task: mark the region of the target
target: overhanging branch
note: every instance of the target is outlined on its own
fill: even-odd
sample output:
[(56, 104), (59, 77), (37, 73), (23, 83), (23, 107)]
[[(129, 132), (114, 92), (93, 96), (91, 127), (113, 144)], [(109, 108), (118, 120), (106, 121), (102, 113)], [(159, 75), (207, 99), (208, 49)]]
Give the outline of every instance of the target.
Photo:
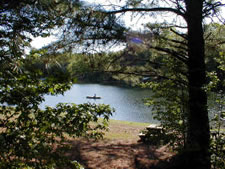
[(148, 47), (154, 49), (158, 51), (164, 52), (176, 58), (186, 64), (188, 63), (187, 57), (186, 57), (183, 55), (175, 51), (168, 48), (163, 48), (155, 46), (150, 46)]
[(123, 13), (128, 12), (171, 12), (176, 14), (185, 18), (185, 14), (178, 10), (173, 8), (159, 7), (155, 7), (157, 8), (124, 8), (119, 10), (109, 11), (104, 13), (111, 14)]
[(187, 35), (185, 34), (180, 33), (171, 28), (170, 30), (175, 34), (181, 37), (186, 40), (187, 40)]

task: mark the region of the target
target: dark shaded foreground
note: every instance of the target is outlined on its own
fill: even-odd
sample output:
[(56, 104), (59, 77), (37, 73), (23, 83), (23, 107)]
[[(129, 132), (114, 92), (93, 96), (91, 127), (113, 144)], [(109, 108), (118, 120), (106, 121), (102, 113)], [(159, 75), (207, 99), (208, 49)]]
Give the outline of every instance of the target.
[(66, 155), (70, 157), (72, 160), (76, 160), (82, 164), (85, 169), (145, 169), (150, 168), (154, 169), (155, 168), (160, 169), (165, 167), (169, 167), (168, 162), (171, 157), (173, 157), (174, 153), (170, 152), (167, 146), (158, 147), (141, 143), (135, 141), (115, 140), (105, 140), (94, 142), (96, 141), (80, 139), (78, 140), (72, 141), (68, 144), (72, 145), (72, 149)]

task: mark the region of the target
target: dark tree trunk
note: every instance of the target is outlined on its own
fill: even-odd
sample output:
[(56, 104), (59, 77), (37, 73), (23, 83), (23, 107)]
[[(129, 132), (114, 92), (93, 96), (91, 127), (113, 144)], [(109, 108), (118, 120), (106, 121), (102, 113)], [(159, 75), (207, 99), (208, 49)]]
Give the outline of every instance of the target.
[(203, 0), (186, 0), (186, 6), (187, 12), (186, 19), (188, 26), (188, 50), (189, 60), (188, 64), (189, 76), (188, 78), (189, 82), (189, 115), (188, 119), (189, 125), (188, 131), (187, 146), (189, 154), (188, 156), (190, 161), (189, 162), (192, 168), (201, 169), (210, 169), (210, 156), (209, 151), (210, 135), (208, 114), (207, 105), (207, 96), (204, 87), (206, 84), (206, 75), (204, 46), (203, 31), (203, 27), (202, 23), (203, 13), (202, 11), (203, 7)]

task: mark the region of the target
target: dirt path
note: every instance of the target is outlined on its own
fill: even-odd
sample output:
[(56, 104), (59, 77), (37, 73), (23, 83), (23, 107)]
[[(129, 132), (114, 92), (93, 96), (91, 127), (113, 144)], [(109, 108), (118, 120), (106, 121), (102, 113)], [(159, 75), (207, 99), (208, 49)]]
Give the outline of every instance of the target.
[(130, 124), (121, 124), (117, 123), (110, 123), (110, 132), (106, 133), (105, 140), (97, 141), (81, 139), (71, 140), (72, 150), (66, 154), (73, 159), (78, 161), (87, 169), (136, 169), (155, 168), (154, 166), (159, 164), (160, 161), (169, 159), (174, 153), (168, 152), (167, 146), (157, 147), (148, 145), (138, 142), (139, 139), (138, 136), (139, 131), (145, 127), (141, 126), (138, 126)]

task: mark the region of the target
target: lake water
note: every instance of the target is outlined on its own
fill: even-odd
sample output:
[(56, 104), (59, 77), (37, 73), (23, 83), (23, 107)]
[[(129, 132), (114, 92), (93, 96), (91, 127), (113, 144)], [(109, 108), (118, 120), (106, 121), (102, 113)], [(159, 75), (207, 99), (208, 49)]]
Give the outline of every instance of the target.
[[(153, 120), (151, 112), (151, 108), (144, 106), (143, 99), (151, 97), (151, 90), (147, 89), (133, 88), (121, 87), (108, 85), (94, 84), (74, 84), (70, 91), (65, 92), (64, 97), (63, 95), (53, 96), (45, 96), (46, 101), (40, 105), (43, 109), (45, 105), (54, 106), (59, 102), (66, 103), (71, 103), (80, 104), (89, 102), (98, 104), (101, 103), (108, 104), (116, 110), (111, 119), (130, 121), (155, 123), (158, 121)], [(94, 94), (101, 97), (101, 99), (87, 99), (86, 96), (94, 96)]]

